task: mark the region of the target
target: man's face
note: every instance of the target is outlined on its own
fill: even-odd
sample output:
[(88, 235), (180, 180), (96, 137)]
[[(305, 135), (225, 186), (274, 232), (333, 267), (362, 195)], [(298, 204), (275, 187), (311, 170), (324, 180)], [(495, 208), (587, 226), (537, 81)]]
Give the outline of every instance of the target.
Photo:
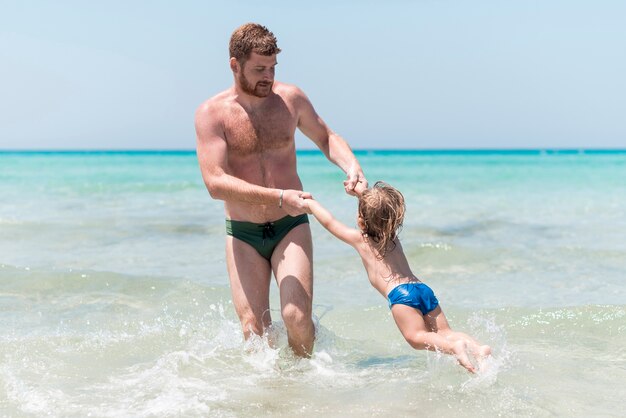
[(275, 68), (277, 64), (276, 55), (265, 56), (252, 52), (249, 58), (240, 68), (238, 80), (240, 88), (246, 93), (261, 98), (266, 97), (271, 93), (274, 80)]

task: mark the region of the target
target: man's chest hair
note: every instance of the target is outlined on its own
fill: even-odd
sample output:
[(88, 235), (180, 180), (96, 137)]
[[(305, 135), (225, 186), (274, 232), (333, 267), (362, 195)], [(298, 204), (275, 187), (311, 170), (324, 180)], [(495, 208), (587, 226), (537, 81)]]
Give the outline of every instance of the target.
[(252, 112), (232, 112), (225, 121), (225, 133), (229, 151), (241, 154), (257, 153), (274, 149), (282, 148), (290, 144), (293, 140), (296, 125), (293, 115), (280, 109), (274, 111)]

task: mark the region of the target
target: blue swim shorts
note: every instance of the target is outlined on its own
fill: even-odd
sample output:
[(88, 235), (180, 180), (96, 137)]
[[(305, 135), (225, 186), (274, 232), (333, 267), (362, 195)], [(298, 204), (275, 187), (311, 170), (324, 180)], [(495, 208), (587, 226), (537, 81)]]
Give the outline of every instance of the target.
[(393, 304), (401, 304), (409, 306), (419, 310), (424, 315), (426, 315), (437, 307), (439, 303), (431, 288), (420, 282), (411, 282), (398, 285), (388, 294), (389, 306), (390, 310)]

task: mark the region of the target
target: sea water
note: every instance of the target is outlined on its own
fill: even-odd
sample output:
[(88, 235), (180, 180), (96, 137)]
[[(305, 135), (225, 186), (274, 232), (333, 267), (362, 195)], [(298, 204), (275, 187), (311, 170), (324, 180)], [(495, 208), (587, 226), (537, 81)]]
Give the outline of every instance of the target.
[[(621, 416), (626, 404), (626, 151), (486, 151), (462, 152), (366, 151), (356, 153), (370, 182), (383, 179), (404, 192), (408, 210), (400, 237), (415, 273), (434, 289), (453, 329), (466, 331), (492, 347), (494, 355), (483, 372), (471, 376), (448, 356), (411, 349), (398, 332), (384, 299), (370, 287), (356, 253), (312, 221), (315, 258), (314, 316), (317, 329), (315, 352), (311, 360), (295, 360), (288, 349), (274, 282), (270, 298), (278, 343), (272, 348), (261, 336), (244, 342), (230, 297), (224, 254), (224, 216), (222, 204), (210, 198), (202, 182), (194, 152), (130, 152), (0, 153), (0, 416), (117, 417), (185, 416), (190, 417), (537, 416)], [(305, 188), (346, 224), (355, 225), (356, 201), (343, 192), (341, 171), (317, 152), (298, 152), (298, 167)]]

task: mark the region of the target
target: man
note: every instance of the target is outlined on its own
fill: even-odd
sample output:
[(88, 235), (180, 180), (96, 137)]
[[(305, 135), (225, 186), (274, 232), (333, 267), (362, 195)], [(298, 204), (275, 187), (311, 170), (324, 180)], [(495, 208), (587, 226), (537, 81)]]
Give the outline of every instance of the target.
[(367, 188), (367, 182), (359, 164), (346, 142), (327, 127), (303, 92), (295, 86), (273, 81), (279, 50), (275, 36), (265, 26), (249, 23), (234, 30), (230, 42), (230, 67), (234, 76), (234, 85), (201, 104), (196, 113), (197, 153), (204, 182), (212, 198), (224, 200), (226, 220), (226, 257), (233, 302), (246, 339), (253, 333), (260, 335), (271, 325), (269, 298), (271, 275), (273, 271), (279, 290), (282, 317), (287, 330), (289, 344), (297, 356), (308, 357), (312, 352), (315, 332), (312, 317), (313, 274), (312, 269), (312, 241), (304, 201), (310, 194), (302, 191), (302, 185), (297, 173), (294, 133), (297, 127), (318, 146), (329, 160), (341, 168), (348, 175), (344, 185), (346, 192), (353, 195)]

